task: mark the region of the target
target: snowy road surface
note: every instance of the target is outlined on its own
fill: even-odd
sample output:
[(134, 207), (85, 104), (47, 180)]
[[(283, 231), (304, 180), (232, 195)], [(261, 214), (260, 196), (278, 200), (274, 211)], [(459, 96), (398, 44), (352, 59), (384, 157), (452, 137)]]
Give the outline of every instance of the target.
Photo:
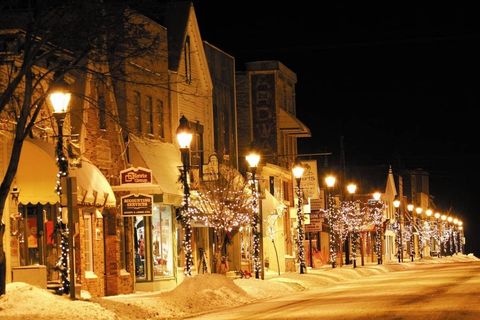
[(191, 319), (423, 319), (449, 319), (453, 320), (470, 319), (480, 319), (480, 261), (469, 263), (456, 263), (437, 265), (426, 264), (418, 266), (412, 270), (395, 272), (372, 276), (307, 292), (293, 293), (288, 296), (267, 300), (218, 312), (204, 314)]

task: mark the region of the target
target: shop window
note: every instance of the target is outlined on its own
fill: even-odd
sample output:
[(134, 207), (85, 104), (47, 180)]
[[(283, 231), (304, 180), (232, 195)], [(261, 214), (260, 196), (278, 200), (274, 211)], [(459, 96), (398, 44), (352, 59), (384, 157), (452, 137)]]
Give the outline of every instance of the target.
[(18, 258), (21, 266), (33, 265), (38, 264), (46, 265), (47, 269), (47, 279), (50, 281), (58, 280), (58, 271), (55, 270), (55, 265), (60, 255), (60, 238), (59, 233), (55, 231), (56, 213), (59, 211), (57, 206), (48, 204), (44, 205), (30, 205), (19, 205), (18, 210), (18, 217), (13, 222), (16, 226), (17, 232), (16, 237), (19, 245)]
[(87, 213), (83, 215), (85, 227), (84, 228), (84, 243), (85, 265), (85, 271), (88, 272), (93, 272), (93, 242), (92, 219), (92, 214), (88, 213)]
[(137, 280), (147, 280), (147, 271), (146, 248), (146, 233), (145, 235), (146, 227), (145, 229), (146, 223), (146, 217), (140, 216), (136, 216), (134, 219), (134, 237), (135, 259), (135, 273)]
[(167, 276), (173, 276), (173, 255), (172, 248), (173, 250), (172, 221), (172, 212), (170, 206), (162, 206), (155, 204), (153, 209), (152, 224), (152, 228), (153, 270), (154, 278), (159, 278)]

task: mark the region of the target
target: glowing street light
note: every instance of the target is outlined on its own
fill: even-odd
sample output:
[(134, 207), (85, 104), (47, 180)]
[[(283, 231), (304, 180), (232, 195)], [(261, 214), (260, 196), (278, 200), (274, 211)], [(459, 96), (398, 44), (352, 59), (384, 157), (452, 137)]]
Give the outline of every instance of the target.
[(183, 114), (179, 121), (179, 125), (176, 131), (177, 142), (178, 142), (180, 149), (182, 158), (183, 170), (181, 179), (183, 183), (183, 188), (184, 194), (183, 205), (181, 213), (181, 221), (185, 231), (183, 242), (185, 254), (185, 264), (184, 273), (187, 277), (192, 275), (193, 258), (192, 251), (192, 236), (191, 215), (189, 211), (189, 200), (190, 194), (188, 180), (188, 175), (190, 164), (190, 145), (194, 134), (190, 128), (189, 123), (186, 117)]
[[(356, 264), (357, 244), (358, 237), (357, 226), (355, 222), (353, 223), (352, 238), (352, 250), (353, 264), (353, 268), (356, 268)], [(351, 183), (347, 185), (347, 190), (350, 195), (352, 203), (351, 204), (354, 210), (356, 211), (356, 207), (354, 202), (354, 195), (357, 189), (357, 185), (353, 183)], [(354, 215), (356, 216), (356, 212)]]
[(414, 207), (414, 205), (412, 204), (408, 204), (407, 207), (407, 209), (410, 213), (409, 225), (410, 237), (409, 241), (410, 251), (410, 257), (412, 262), (414, 261), (415, 253), (414, 231), (414, 222), (415, 222), (413, 213)]
[[(71, 209), (71, 186), (68, 180), (68, 159), (64, 152), (63, 140), (64, 136), (63, 134), (64, 122), (69, 106), (71, 98), (71, 94), (67, 83), (61, 79), (56, 79), (50, 86), (48, 95), (48, 99), (52, 107), (54, 116), (56, 120), (58, 131), (56, 151), (56, 157), (58, 168), (56, 191), (60, 198), (63, 192), (61, 185), (61, 179), (67, 179), (67, 207)], [(60, 272), (63, 286), (59, 289), (60, 293), (70, 294), (70, 298), (75, 299), (75, 292), (74, 285), (75, 281), (74, 258), (74, 251), (70, 244), (73, 244), (73, 214), (72, 210), (68, 211), (69, 218), (67, 227), (63, 222), (62, 205), (60, 203), (57, 221), (57, 223), (61, 231), (61, 255), (56, 265)]]
[(337, 241), (338, 241), (336, 232), (334, 227), (337, 222), (338, 224), (337, 218), (338, 219), (336, 211), (334, 205), (332, 194), (332, 190), (336, 183), (336, 179), (333, 175), (329, 175), (325, 178), (325, 182), (327, 186), (327, 210), (329, 230), (329, 246), (330, 260), (332, 265), (332, 269), (336, 267), (336, 257), (337, 251), (336, 253)]
[(253, 267), (255, 274), (255, 278), (259, 280), (262, 267), (262, 263), (260, 258), (261, 232), (259, 224), (258, 192), (256, 186), (256, 171), (261, 157), (259, 152), (252, 147), (249, 154), (245, 157), (250, 169), (252, 176), (252, 188), (253, 200), (252, 204), (253, 214), (252, 226), (253, 236)]
[(403, 242), (402, 238), (401, 221), (401, 213), (399, 209), (401, 204), (401, 202), (398, 198), (393, 201), (393, 205), (395, 209), (395, 217), (396, 221), (395, 223), (396, 229), (397, 249), (398, 262), (400, 263), (403, 262)]
[(302, 177), (305, 169), (298, 161), (292, 169), (292, 171), (297, 183), (297, 196), (298, 200), (297, 207), (297, 217), (298, 225), (297, 223), (298, 241), (298, 248), (300, 264), (300, 274), (304, 274), (306, 270), (305, 253), (303, 241), (305, 237), (304, 231), (303, 224), (304, 217), (302, 207), (302, 198), (300, 186)]

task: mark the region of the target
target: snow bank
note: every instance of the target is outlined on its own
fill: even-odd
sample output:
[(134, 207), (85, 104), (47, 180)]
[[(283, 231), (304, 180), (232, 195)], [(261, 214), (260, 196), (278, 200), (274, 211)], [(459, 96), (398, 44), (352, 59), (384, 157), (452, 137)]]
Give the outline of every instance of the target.
[(97, 319), (102, 320), (117, 319), (114, 313), (103, 308), (99, 305), (95, 303), (79, 301), (72, 301), (66, 296), (61, 296), (55, 295), (48, 291), (22, 282), (7, 283), (6, 290), (7, 294), (0, 298), (0, 319), (4, 320), (11, 319), (46, 319), (71, 320), (73, 315), (80, 315), (85, 319)]
[(135, 294), (104, 298), (97, 300), (100, 304), (109, 309), (113, 309), (121, 319), (144, 319), (167, 318), (181, 318), (189, 315), (196, 314), (220, 308), (232, 307), (251, 302), (255, 299), (249, 296), (246, 292), (234, 283), (232, 279), (227, 278), (223, 275), (213, 274), (205, 274), (186, 279), (172, 291), (163, 293), (155, 293), (147, 296), (139, 297)]
[(344, 266), (333, 269), (329, 266), (325, 266), (319, 269), (309, 269), (307, 274), (291, 273), (285, 273), (281, 275), (268, 275), (265, 281), (252, 278), (248, 279), (237, 279), (233, 280), (222, 275), (214, 274), (199, 275), (191, 278), (186, 278), (180, 285), (170, 292), (160, 293), (140, 293), (101, 298), (96, 298), (93, 302), (79, 301), (71, 301), (65, 296), (57, 296), (45, 290), (23, 283), (13, 283), (7, 284), (7, 294), (0, 298), (0, 320), (26, 319), (55, 320), (71, 319), (76, 316), (83, 319), (128, 320), (181, 318), (222, 308), (226, 309), (252, 302), (259, 299), (267, 299), (305, 290), (315, 290), (369, 276), (384, 274), (394, 271), (413, 270), (420, 265), (442, 263), (474, 262), (480, 260), (472, 255), (458, 255), (450, 257), (435, 258), (418, 262), (392, 263), (383, 265), (371, 264), (354, 269), (350, 266)]

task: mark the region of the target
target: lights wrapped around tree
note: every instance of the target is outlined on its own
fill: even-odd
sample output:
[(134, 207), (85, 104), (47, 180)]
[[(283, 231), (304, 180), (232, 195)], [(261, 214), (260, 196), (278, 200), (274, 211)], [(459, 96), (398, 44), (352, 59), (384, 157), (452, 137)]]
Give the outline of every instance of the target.
[(378, 264), (383, 264), (382, 251), (383, 225), (383, 213), (385, 209), (384, 203), (380, 199), (380, 193), (374, 193), (374, 199), (370, 201), (370, 211), (369, 213), (374, 224), (375, 228), (375, 251), (377, 255), (377, 260)]
[(329, 239), (329, 243), (330, 263), (332, 264), (332, 268), (336, 267), (337, 256), (338, 244), (340, 236), (338, 232), (338, 226), (340, 223), (340, 216), (336, 207), (334, 199), (330, 193), (327, 200), (328, 201), (327, 216), (330, 236)]
[(343, 229), (347, 232), (343, 232), (344, 236), (342, 238), (347, 238), (346, 235), (351, 233), (352, 253), (353, 267), (356, 268), (356, 260), (359, 232), (362, 228), (366, 227), (366, 215), (360, 209), (360, 201), (342, 201), (340, 207), (340, 214), (341, 218), (344, 222), (345, 228)]
[(191, 193), (188, 215), (192, 221), (198, 222), (206, 226), (214, 229), (216, 237), (217, 249), (215, 253), (217, 262), (221, 261), (222, 248), (226, 245), (225, 240), (229, 233), (251, 224), (255, 215), (254, 208), (258, 208), (254, 202), (258, 200), (258, 195), (250, 196), (249, 185), (235, 169), (221, 165), (219, 174), (212, 175), (208, 181), (202, 181), (196, 186), (195, 191)]

